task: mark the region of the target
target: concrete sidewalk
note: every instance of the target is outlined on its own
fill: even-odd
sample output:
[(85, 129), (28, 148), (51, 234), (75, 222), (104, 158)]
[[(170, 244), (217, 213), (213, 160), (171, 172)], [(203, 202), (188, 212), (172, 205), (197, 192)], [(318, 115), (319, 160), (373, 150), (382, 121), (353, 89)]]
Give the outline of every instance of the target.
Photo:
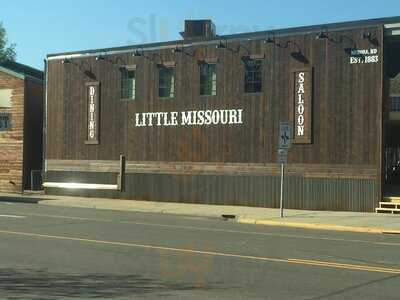
[(36, 202), (40, 205), (50, 205), (99, 209), (142, 212), (218, 218), (222, 218), (222, 215), (230, 215), (235, 216), (234, 220), (239, 223), (267, 225), (274, 226), (283, 226), (314, 229), (358, 232), (381, 233), (396, 233), (400, 234), (400, 216), (369, 213), (316, 211), (294, 210), (285, 210), (283, 219), (279, 218), (279, 209), (261, 208), (234, 206), (191, 204), (158, 202), (94, 198), (59, 196), (31, 194), (18, 195), (8, 194), (0, 194), (0, 201), (13, 202)]

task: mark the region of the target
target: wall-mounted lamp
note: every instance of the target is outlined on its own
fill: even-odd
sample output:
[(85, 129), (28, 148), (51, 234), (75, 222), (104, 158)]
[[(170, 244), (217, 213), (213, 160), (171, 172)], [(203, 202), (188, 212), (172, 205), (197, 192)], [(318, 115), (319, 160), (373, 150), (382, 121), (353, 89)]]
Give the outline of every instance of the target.
[(349, 43), (352, 45), (344, 50), (347, 51), (346, 49), (357, 48), (357, 46), (352, 37), (352, 36), (344, 34), (340, 34), (338, 38), (334, 38), (328, 35), (327, 31), (322, 29), (321, 29), (320, 33), (316, 36), (316, 40), (326, 40), (335, 44), (344, 44), (346, 39), (348, 42)]
[(268, 37), (265, 41), (264, 39), (264, 44), (275, 44), (275, 40), (270, 37)]
[(224, 44), (221, 39), (218, 44), (215, 46), (217, 50), (218, 49), (226, 49), (227, 47), (227, 43), (226, 39)]
[(247, 47), (242, 44), (239, 44), (237, 47), (235, 52), (238, 53), (240, 53), (240, 49), (244, 49), (246, 51), (246, 55), (248, 56), (250, 55), (250, 51)]
[(372, 33), (370, 32), (365, 32), (362, 34), (362, 38), (367, 40), (371, 43), (376, 46), (379, 46), (380, 44), (377, 37), (372, 35)]
[(132, 56), (136, 57), (140, 57), (143, 56), (143, 50), (139, 51), (137, 48), (133, 53)]
[(298, 61), (304, 64), (305, 64), (309, 63), (308, 59), (305, 56), (301, 51), (295, 51), (290, 54), (292, 58), (293, 58)]
[(141, 49), (136, 49), (132, 54), (133, 57), (142, 57), (148, 60), (153, 61), (154, 61), (154, 57), (158, 54), (153, 54), (152, 57), (150, 55), (146, 55), (143, 49), (144, 48), (139, 48)]
[(273, 33), (269, 33), (268, 32), (267, 37), (264, 41), (264, 44), (276, 44), (275, 38), (275, 34), (272, 32)]
[[(88, 61), (86, 60), (81, 60), (79, 63), (70, 59), (66, 58), (62, 59), (61, 63), (65, 65), (66, 64), (70, 64), (77, 67), (79, 71), (80, 71), (86, 75), (88, 77), (92, 79), (96, 79), (96, 75), (92, 72), (92, 67)], [(97, 56), (96, 59), (97, 61)]]
[(306, 58), (297, 42), (296, 41), (288, 40), (284, 45), (280, 44), (275, 44), (280, 48), (289, 48), (290, 45), (294, 45), (296, 48), (296, 50), (290, 53), (291, 57), (300, 62), (305, 64), (309, 63), (308, 59)]
[(318, 35), (317, 35), (315, 39), (318, 40), (325, 40), (329, 39), (329, 37), (327, 33), (325, 31), (321, 30)]
[(96, 79), (96, 75), (90, 70), (85, 70), (84, 73), (86, 76), (94, 80)]
[(173, 53), (181, 53), (184, 51), (178, 47), (176, 47), (170, 51)]
[(241, 48), (245, 49), (248, 53), (249, 51), (243, 44), (239, 44), (236, 48), (236, 49), (228, 47), (228, 41), (226, 40), (220, 40), (218, 44), (214, 47), (217, 49), (225, 49), (230, 51), (234, 53), (239, 53)]
[(190, 49), (190, 47), (192, 48), (192, 52), (188, 52), (187, 49), (186, 51), (183, 45), (180, 48), (177, 44), (171, 51), (173, 54), (179, 53), (182, 53), (188, 56), (194, 57), (196, 52), (196, 49), (192, 47), (194, 46), (189, 46)]
[(362, 38), (365, 39), (369, 39), (367, 40), (371, 39), (372, 35), (370, 32), (365, 32), (362, 34)]

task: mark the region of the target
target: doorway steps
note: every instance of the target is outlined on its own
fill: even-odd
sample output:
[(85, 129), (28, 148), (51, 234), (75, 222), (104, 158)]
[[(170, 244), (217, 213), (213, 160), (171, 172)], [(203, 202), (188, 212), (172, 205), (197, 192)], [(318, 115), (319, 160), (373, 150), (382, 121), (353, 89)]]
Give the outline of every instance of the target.
[(400, 197), (396, 197), (398, 196), (394, 197), (385, 197), (384, 196), (383, 201), (379, 202), (379, 207), (375, 209), (376, 213), (396, 214), (400, 214)]
[(24, 190), (23, 193), (25, 195), (45, 195), (45, 194), (44, 190)]

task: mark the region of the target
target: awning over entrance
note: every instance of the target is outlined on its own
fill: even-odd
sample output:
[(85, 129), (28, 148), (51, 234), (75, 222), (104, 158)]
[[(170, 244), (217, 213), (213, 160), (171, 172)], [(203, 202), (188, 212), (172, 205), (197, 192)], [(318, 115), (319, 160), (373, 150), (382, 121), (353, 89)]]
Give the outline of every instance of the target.
[(400, 36), (400, 23), (395, 23), (397, 24), (388, 24), (384, 26), (385, 28), (385, 36)]

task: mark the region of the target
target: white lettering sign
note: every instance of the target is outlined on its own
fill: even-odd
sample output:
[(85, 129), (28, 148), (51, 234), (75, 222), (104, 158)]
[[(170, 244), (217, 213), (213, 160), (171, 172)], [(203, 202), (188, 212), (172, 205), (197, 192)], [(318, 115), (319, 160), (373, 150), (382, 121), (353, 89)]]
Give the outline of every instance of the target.
[(351, 55), (349, 60), (350, 64), (365, 64), (378, 63), (379, 61), (378, 49), (353, 49), (350, 51), (350, 55)]
[(99, 87), (97, 83), (88, 83), (87, 86), (87, 138), (86, 143), (91, 144), (98, 144), (99, 126), (99, 114), (98, 116), (99, 110)]
[(167, 126), (193, 126), (224, 125), (228, 124), (231, 125), (238, 125), (243, 124), (243, 109), (225, 109), (223, 110), (207, 110), (172, 112), (161, 112), (139, 113), (135, 113), (135, 127)]
[(92, 140), (95, 136), (95, 129), (96, 125), (95, 120), (95, 99), (94, 101), (95, 93), (95, 88), (92, 86), (90, 86), (89, 89), (89, 123), (88, 130), (89, 136)]
[(293, 106), (293, 144), (310, 144), (312, 141), (311, 123), (312, 121), (312, 106), (311, 108), (312, 102), (312, 70), (304, 70), (300, 71), (294, 71), (294, 75)]
[(305, 90), (304, 86), (305, 78), (305, 73), (303, 72), (299, 72), (298, 75), (298, 87), (299, 87), (297, 92), (298, 98), (297, 109), (298, 113), (297, 120), (297, 136), (304, 136), (304, 114), (305, 110), (304, 105), (304, 98)]

